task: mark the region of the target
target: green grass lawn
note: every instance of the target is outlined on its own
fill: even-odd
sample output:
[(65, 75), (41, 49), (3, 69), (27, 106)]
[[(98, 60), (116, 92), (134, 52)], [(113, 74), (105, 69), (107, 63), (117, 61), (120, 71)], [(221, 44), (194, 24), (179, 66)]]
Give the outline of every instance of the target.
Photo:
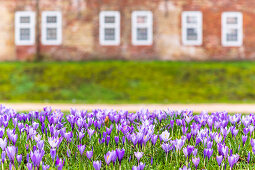
[(251, 103), (255, 102), (255, 62), (187, 62), (141, 61), (92, 61), (88, 62), (68, 62), (16, 63), (0, 63), (0, 101), (17, 102), (44, 102), (103, 103), (208, 103), (212, 102), (223, 103)]

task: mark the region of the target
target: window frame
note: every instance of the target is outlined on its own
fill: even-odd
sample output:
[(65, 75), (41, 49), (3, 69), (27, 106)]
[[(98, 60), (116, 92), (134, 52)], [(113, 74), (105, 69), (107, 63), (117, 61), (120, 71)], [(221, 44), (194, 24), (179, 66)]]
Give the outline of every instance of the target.
[[(222, 46), (227, 47), (238, 47), (242, 46), (243, 42), (243, 14), (240, 12), (223, 12), (222, 15), (221, 19), (222, 23), (222, 38), (221, 36), (222, 42)], [(236, 29), (238, 30), (237, 34), (237, 41), (233, 42), (235, 41), (228, 42), (227, 40), (227, 37), (228, 29)], [(237, 17), (237, 24), (235, 25), (230, 25), (226, 23), (228, 17)]]
[[(15, 44), (19, 46), (25, 46), (34, 45), (35, 43), (35, 12), (31, 11), (16, 11), (15, 14)], [(30, 30), (30, 40), (21, 40), (20, 31), (23, 28), (29, 28)], [(20, 18), (22, 17), (29, 17), (30, 19), (30, 23), (20, 23)]]
[[(43, 11), (42, 14), (42, 27), (41, 29), (42, 33), (41, 38), (43, 46), (44, 45), (61, 45), (62, 43), (62, 12), (60, 11)], [(57, 33), (57, 39), (55, 40), (48, 40), (47, 37), (47, 29), (49, 28), (56, 28), (57, 30), (56, 35)], [(50, 16), (56, 16), (56, 23), (47, 23), (47, 17)]]
[[(203, 16), (201, 11), (185, 11), (183, 12), (182, 13), (182, 41), (183, 45), (191, 46), (194, 45), (198, 46), (202, 45), (203, 41)], [(190, 28), (196, 28), (197, 30), (197, 40), (188, 40), (187, 33), (187, 29)], [(197, 17), (197, 23), (187, 23), (187, 18), (188, 16)]]
[[(137, 46), (144, 45), (152, 45), (153, 43), (153, 15), (151, 11), (133, 11), (132, 14), (132, 19), (131, 23), (132, 27), (132, 44)], [(148, 32), (147, 33), (147, 40), (137, 40), (138, 36), (137, 33), (137, 29), (140, 28), (147, 28)], [(147, 23), (145, 24), (141, 24), (137, 23), (137, 17), (139, 16), (146, 16), (147, 18)]]
[[(118, 11), (101, 11), (99, 17), (99, 41), (100, 45), (105, 46), (116, 46), (120, 45), (120, 12)], [(114, 28), (115, 32), (114, 37), (115, 35), (115, 40), (105, 40), (105, 28)], [(111, 16), (115, 17), (115, 23), (105, 23), (105, 17), (108, 17), (106, 16), (113, 17)]]

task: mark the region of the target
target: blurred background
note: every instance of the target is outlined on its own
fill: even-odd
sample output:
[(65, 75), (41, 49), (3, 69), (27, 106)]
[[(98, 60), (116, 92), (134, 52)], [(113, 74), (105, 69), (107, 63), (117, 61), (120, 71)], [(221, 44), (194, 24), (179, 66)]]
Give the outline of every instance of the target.
[(255, 65), (252, 61), (255, 57), (255, 25), (253, 21), (255, 4), (251, 1), (211, 0), (147, 0), (143, 1), (125, 0), (9, 0), (0, 2), (1, 13), (0, 34), (0, 101), (10, 103), (67, 103), (90, 104), (182, 104), (211, 103), (254, 103), (255, 99)]

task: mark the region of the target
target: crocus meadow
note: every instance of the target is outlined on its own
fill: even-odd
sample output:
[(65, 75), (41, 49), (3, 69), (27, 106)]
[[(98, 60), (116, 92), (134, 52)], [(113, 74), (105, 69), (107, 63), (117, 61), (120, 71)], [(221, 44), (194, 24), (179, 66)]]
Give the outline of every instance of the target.
[(98, 170), (103, 169), (135, 169), (139, 170), (148, 169), (254, 169), (254, 163), (255, 141), (254, 136), (255, 114), (246, 115), (236, 114), (231, 115), (226, 112), (222, 112), (193, 114), (191, 110), (173, 111), (171, 110), (150, 112), (145, 109), (132, 113), (125, 111), (103, 110), (98, 109), (90, 111), (72, 109), (68, 114), (61, 112), (61, 110), (54, 110), (50, 107), (46, 107), (41, 111), (33, 111), (25, 113), (17, 113), (13, 109), (0, 105), (0, 137), (1, 169), (40, 169), (44, 170), (49, 169), (94, 169)]

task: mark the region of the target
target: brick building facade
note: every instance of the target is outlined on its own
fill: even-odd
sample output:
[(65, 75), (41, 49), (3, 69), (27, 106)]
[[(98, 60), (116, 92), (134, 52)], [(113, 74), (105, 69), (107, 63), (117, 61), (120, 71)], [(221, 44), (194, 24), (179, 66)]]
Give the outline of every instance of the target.
[(36, 54), (40, 54), (46, 60), (77, 60), (112, 59), (143, 60), (150, 59), (165, 60), (255, 60), (255, 22), (252, 21), (255, 17), (255, 1), (251, 0), (133, 0), (0, 0), (0, 16), (1, 20), (0, 27), (0, 61), (33, 60), (36, 58)]

